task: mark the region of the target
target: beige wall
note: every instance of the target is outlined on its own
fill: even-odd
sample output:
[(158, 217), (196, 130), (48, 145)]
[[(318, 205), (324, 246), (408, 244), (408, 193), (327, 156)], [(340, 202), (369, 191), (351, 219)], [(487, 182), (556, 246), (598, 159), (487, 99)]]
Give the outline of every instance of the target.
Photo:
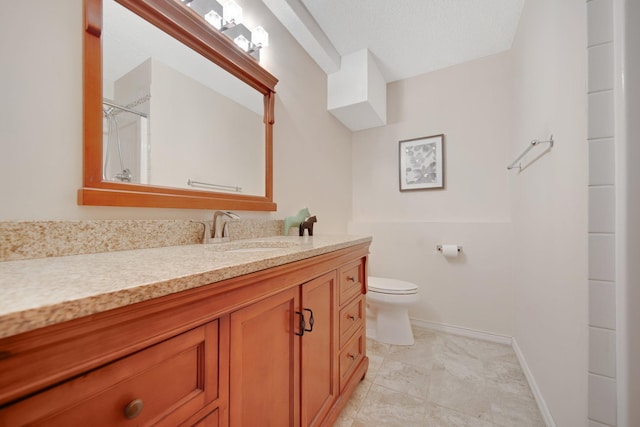
[[(557, 426), (585, 426), (587, 410), (587, 156), (586, 51), (586, 9), (584, 0), (537, 0), (526, 2), (512, 50), (515, 68), (513, 134), (509, 151), (514, 157), (522, 151), (530, 140), (546, 138), (552, 132), (556, 143), (552, 150), (520, 173), (511, 173), (514, 239), (515, 339)], [(528, 158), (533, 159), (539, 151)]]
[[(263, 64), (280, 80), (276, 88), (277, 93), (275, 114), (276, 124), (274, 131), (274, 198), (282, 215), (292, 215), (302, 208), (308, 206), (312, 214), (317, 215), (319, 232), (346, 232), (347, 222), (351, 215), (351, 132), (327, 111), (326, 75), (308, 55), (301, 46), (293, 42), (292, 37), (276, 18), (272, 16), (262, 2), (258, 2), (269, 20), (263, 25), (270, 33), (270, 46), (264, 53)], [(283, 49), (271, 49), (277, 43), (284, 43)]]
[[(76, 193), (82, 182), (82, 0), (55, 1), (34, 0), (27, 2), (0, 2), (0, 53), (4, 59), (0, 89), (3, 99), (0, 105), (0, 142), (3, 152), (0, 158), (0, 220), (107, 218), (209, 218), (211, 211), (169, 209), (86, 207), (76, 205)], [(269, 32), (271, 44), (264, 52), (264, 66), (280, 79), (277, 90), (274, 160), (274, 194), (280, 210), (274, 214), (240, 212), (245, 217), (283, 218), (306, 206), (318, 216), (317, 233), (337, 233), (345, 231), (351, 208), (350, 169), (350, 133), (326, 111), (326, 77), (323, 73), (261, 2), (252, 2), (244, 8), (249, 18), (252, 13)]]
[[(265, 196), (265, 185), (264, 128), (263, 117), (246, 107), (159, 61), (153, 60), (151, 68), (151, 109), (150, 132), (152, 136), (150, 159), (151, 181), (156, 185), (186, 188), (188, 179), (215, 184), (241, 187), (244, 194)], [(256, 92), (257, 102), (261, 105), (262, 97)], [(236, 172), (242, 166), (242, 173)]]
[[(510, 336), (513, 331), (513, 299), (510, 270), (512, 248), (507, 164), (510, 159), (509, 145), (512, 119), (512, 75), (510, 53), (503, 53), (393, 83), (388, 85), (388, 122), (387, 126), (353, 133), (353, 218), (349, 228), (351, 232), (373, 234), (370, 274), (409, 280), (419, 285), (421, 300), (411, 311), (411, 318)], [(445, 190), (400, 192), (398, 181), (398, 140), (445, 133)], [(463, 257), (448, 262), (436, 250), (436, 244), (461, 244), (464, 249)]]

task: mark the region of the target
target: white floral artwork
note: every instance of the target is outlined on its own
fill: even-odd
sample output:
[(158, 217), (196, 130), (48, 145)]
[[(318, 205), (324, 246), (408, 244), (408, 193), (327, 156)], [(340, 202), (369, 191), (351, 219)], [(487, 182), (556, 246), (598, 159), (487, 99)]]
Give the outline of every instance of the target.
[(432, 136), (400, 141), (399, 151), (400, 175), (400, 191), (440, 188), (444, 188), (443, 171), (443, 144), (444, 134)]

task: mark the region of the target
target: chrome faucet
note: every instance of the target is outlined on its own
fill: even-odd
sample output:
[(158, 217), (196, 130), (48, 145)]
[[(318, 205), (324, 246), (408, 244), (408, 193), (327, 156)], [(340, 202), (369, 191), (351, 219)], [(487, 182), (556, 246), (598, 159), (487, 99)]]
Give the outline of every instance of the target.
[(212, 239), (228, 237), (226, 235), (227, 229), (227, 225), (228, 221), (225, 221), (222, 225), (220, 235), (218, 235), (217, 219), (221, 216), (227, 217), (233, 219), (241, 219), (238, 215), (232, 212), (228, 211), (215, 211), (213, 215), (213, 224), (211, 232), (211, 237)]
[(206, 244), (226, 241), (229, 239), (225, 239), (227, 231), (227, 221), (224, 222), (221, 228), (220, 236), (219, 234), (218, 236), (217, 227), (218, 229), (217, 222), (218, 217), (223, 216), (233, 219), (240, 219), (240, 216), (232, 212), (228, 211), (215, 211), (213, 217), (213, 226), (211, 226), (209, 222), (205, 222), (195, 221), (203, 225), (204, 231), (202, 241), (203, 244)]

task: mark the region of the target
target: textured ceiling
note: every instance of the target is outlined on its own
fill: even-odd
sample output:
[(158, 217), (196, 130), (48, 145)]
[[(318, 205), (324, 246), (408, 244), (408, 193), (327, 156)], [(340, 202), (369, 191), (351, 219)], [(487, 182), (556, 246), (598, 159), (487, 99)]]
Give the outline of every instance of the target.
[(376, 58), (380, 69), (387, 82), (395, 81), (510, 49), (516, 31), (524, 0), (300, 0), (319, 25), (341, 56), (367, 47)]

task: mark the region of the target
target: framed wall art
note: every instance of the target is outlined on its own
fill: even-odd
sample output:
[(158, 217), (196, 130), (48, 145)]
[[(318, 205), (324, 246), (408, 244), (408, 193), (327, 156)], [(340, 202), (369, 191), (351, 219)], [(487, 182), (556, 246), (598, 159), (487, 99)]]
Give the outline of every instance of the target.
[(406, 140), (399, 141), (399, 173), (400, 191), (405, 191), (431, 189), (444, 189), (444, 134), (436, 135)]

